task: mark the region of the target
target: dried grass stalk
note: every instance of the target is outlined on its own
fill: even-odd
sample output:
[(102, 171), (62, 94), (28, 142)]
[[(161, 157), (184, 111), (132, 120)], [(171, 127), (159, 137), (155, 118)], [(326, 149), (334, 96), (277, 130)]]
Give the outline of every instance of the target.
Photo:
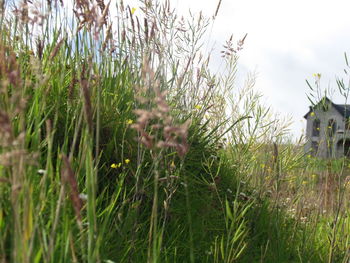
[(74, 173), (69, 160), (66, 155), (62, 154), (62, 158), (64, 166), (63, 167), (61, 177), (62, 175), (62, 181), (70, 186), (70, 197), (75, 213), (79, 225), (81, 225), (82, 219), (81, 215), (81, 211), (83, 206), (83, 203), (79, 195), (79, 193), (78, 184)]

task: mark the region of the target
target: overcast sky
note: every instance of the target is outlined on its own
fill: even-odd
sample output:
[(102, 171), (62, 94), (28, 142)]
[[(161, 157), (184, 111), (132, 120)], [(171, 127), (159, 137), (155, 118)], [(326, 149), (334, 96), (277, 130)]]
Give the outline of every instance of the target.
[[(244, 48), (240, 54), (238, 77), (243, 79), (247, 72), (256, 70), (258, 74), (256, 88), (263, 93), (265, 102), (282, 115), (289, 115), (293, 117), (294, 123), (291, 128), (294, 136), (300, 136), (304, 127), (303, 115), (308, 111), (309, 102), (305, 94), (310, 92), (304, 79), (314, 82), (313, 73), (321, 73), (321, 87), (327, 87), (336, 88), (336, 76), (343, 76), (345, 65), (344, 52), (348, 52), (350, 58), (350, 1), (340, 0), (295, 0), (291, 1), (277, 0), (222, 0), (221, 7), (210, 37), (215, 43), (216, 50), (214, 54), (219, 59), (222, 46), (232, 33), (236, 40), (248, 33)], [(170, 0), (172, 6), (185, 15), (189, 9), (195, 12), (202, 10), (205, 16), (212, 16), (219, 0)], [(343, 103), (341, 98), (335, 96), (334, 103)], [(130, 0), (124, 2), (129, 2), (137, 7), (137, 1)]]

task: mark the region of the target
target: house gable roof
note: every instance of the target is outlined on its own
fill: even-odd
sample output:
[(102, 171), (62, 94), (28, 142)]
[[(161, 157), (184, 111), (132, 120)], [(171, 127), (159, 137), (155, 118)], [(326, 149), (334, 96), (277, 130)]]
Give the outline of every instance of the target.
[(342, 104), (334, 104), (333, 102), (333, 105), (336, 109), (343, 117), (348, 118), (350, 117), (350, 105)]
[(330, 99), (325, 96), (319, 102), (313, 106), (311, 106), (310, 105), (309, 110), (304, 116), (304, 117), (306, 120), (308, 116), (314, 109), (323, 105), (325, 105), (326, 102), (328, 102), (345, 118), (349, 118), (350, 116), (350, 105), (344, 104), (337, 104), (333, 103)]

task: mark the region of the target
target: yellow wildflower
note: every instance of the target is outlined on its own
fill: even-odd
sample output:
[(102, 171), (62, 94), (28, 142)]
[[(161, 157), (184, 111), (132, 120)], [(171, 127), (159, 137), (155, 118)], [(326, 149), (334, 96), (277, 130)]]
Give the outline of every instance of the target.
[(129, 119), (126, 121), (126, 125), (127, 124), (129, 125), (133, 123), (133, 120)]
[(121, 167), (121, 163), (115, 164), (117, 163), (113, 163), (111, 166), (111, 168), (115, 169)]
[(127, 164), (131, 162), (130, 161), (129, 159), (125, 159), (125, 163)]
[(316, 113), (312, 112), (311, 111), (310, 116), (314, 117), (312, 116), (315, 116), (315, 114)]
[(199, 110), (203, 107), (200, 105), (195, 105), (195, 107), (198, 111)]
[(307, 184), (307, 181), (303, 180), (305, 181), (302, 181), (302, 184), (305, 185)]
[(132, 8), (131, 10), (131, 14), (134, 14), (136, 10), (136, 8)]
[(260, 166), (263, 170), (265, 168), (265, 164), (261, 164)]

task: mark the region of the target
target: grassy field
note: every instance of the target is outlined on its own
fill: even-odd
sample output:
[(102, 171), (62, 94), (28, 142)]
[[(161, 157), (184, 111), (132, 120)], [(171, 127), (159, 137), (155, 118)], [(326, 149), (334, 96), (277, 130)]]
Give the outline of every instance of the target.
[(28, 263), (51, 262), (191, 262), (350, 262), (349, 160), (319, 160), (303, 153), (303, 140), (296, 142), (288, 139), (288, 120), (282, 120), (261, 102), (261, 95), (254, 90), (255, 75), (248, 75), (244, 86), (238, 87), (235, 81), (239, 52), (244, 47), (245, 35), (240, 39), (229, 38), (222, 52), (222, 72), (215, 74), (209, 70), (210, 55), (203, 53), (204, 39), (216, 18), (218, 9), (211, 18), (191, 14), (187, 19), (178, 17), (168, 1), (141, 1), (138, 9), (124, 5), (122, 1), (110, 4), (103, 1), (80, 0), (71, 6), (59, 1), (0, 1), (0, 233), (0, 262)]

